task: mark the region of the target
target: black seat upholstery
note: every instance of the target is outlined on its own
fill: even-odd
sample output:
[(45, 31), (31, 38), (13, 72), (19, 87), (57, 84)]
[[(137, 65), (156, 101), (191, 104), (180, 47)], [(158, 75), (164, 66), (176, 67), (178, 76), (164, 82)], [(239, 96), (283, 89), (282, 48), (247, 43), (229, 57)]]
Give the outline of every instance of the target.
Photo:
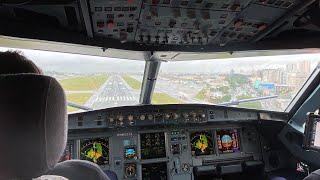
[(37, 177), (47, 173), (56, 165), (65, 147), (67, 138), (67, 128), (66, 101), (64, 91), (58, 82), (53, 78), (47, 76), (32, 74), (14, 74), (12, 75), (0, 75), (0, 139), (1, 143), (0, 170), (0, 179), (29, 179)]
[[(5, 179), (29, 179), (33, 178), (42, 179), (64, 179), (58, 176), (66, 176), (69, 180), (76, 179), (94, 179), (109, 180), (108, 176), (101, 170), (99, 166), (87, 161), (76, 160), (68, 161), (57, 164), (66, 146), (68, 128), (67, 121), (66, 99), (64, 91), (60, 84), (52, 77), (41, 75), (42, 72), (33, 62), (16, 52), (0, 52), (0, 146), (1, 150), (0, 161), (0, 180)], [(46, 176), (50, 171), (52, 175), (58, 175), (56, 176)]]
[(97, 180), (109, 180), (108, 176), (103, 172), (99, 166), (94, 163), (88, 161), (78, 160), (68, 160), (70, 161), (65, 161), (58, 164), (57, 165), (50, 173), (50, 175), (57, 175), (62, 176), (70, 180), (90, 180), (88, 179)]

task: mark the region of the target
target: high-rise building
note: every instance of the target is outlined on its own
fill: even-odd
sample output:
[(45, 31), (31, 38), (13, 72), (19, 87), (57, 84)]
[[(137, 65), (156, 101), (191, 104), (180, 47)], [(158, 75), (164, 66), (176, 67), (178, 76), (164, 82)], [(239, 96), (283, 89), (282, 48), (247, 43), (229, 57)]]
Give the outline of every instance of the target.
[(286, 67), (286, 71), (289, 72), (296, 72), (297, 70), (297, 65), (295, 64), (287, 64)]
[(261, 77), (262, 81), (272, 83), (276, 83), (283, 84), (283, 82), (286, 82), (286, 77), (282, 77), (286, 74), (283, 74), (284, 71), (281, 69), (264, 69), (263, 71), (262, 69)]
[(310, 73), (310, 61), (301, 61), (303, 62), (299, 62), (297, 65), (297, 70), (300, 74), (301, 73), (309, 75)]

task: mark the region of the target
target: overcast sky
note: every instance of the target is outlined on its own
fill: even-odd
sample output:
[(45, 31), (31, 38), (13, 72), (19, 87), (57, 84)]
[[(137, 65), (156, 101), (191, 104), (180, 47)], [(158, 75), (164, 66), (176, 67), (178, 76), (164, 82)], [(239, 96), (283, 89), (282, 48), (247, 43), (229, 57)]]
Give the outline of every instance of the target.
[[(144, 61), (139, 61), (119, 59), (103, 57), (92, 56), (73, 54), (43, 51), (33, 50), (20, 50), (25, 56), (39, 66), (45, 71), (51, 71), (73, 73), (85, 73), (108, 72), (129, 72), (127, 73), (136, 72), (143, 73), (144, 65)], [(196, 61), (168, 62), (162, 63), (160, 71), (163, 72), (188, 72), (193, 73), (202, 72), (223, 73), (228, 72), (232, 69), (239, 73), (240, 69), (245, 70), (261, 69), (276, 68), (285, 68), (285, 64), (296, 63), (305, 60), (310, 60), (313, 69), (320, 61), (320, 54), (301, 54), (299, 55), (266, 56), (254, 57), (250, 57), (227, 59), (201, 60)], [(0, 48), (0, 51), (5, 51), (9, 48)]]

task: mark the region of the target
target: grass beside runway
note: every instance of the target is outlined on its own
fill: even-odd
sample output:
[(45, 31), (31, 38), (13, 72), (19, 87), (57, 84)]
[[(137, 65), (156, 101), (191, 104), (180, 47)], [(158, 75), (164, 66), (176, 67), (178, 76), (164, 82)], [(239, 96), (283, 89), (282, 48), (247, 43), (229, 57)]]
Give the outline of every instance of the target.
[(165, 93), (154, 93), (152, 99), (152, 103), (155, 104), (180, 104), (184, 103), (184, 102), (177, 99)]
[(206, 94), (206, 89), (205, 88), (203, 89), (197, 93), (197, 96), (196, 94), (195, 98), (200, 100), (204, 100), (206, 97), (205, 92)]
[(141, 90), (141, 87), (142, 83), (134, 78), (131, 77), (127, 75), (122, 75), (124, 76), (121, 76), (127, 83), (131, 88), (137, 90)]
[(89, 76), (77, 77), (60, 80), (59, 81), (59, 82), (66, 91), (84, 91), (95, 90), (99, 89), (104, 82), (109, 78), (109, 76), (103, 75), (97, 75), (93, 76)]
[[(66, 94), (68, 102), (76, 103), (77, 104), (84, 105), (89, 99), (92, 95), (91, 93), (73, 93), (71, 94)], [(79, 110), (79, 109), (71, 107), (68, 106), (67, 110), (69, 111), (67, 112), (71, 112)]]
[(253, 101), (251, 102), (247, 102), (241, 103), (237, 106), (239, 107), (246, 108), (256, 109), (260, 109), (261, 111), (262, 107), (262, 106), (260, 102), (258, 101)]

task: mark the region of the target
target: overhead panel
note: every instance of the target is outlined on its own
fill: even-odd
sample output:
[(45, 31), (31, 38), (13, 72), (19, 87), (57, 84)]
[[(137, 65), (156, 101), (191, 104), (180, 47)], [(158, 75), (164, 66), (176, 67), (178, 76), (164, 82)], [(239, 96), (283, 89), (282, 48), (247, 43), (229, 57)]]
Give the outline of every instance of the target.
[(142, 1), (132, 0), (106, 0), (108, 1), (100, 0), (90, 0), (90, 8), (92, 20), (93, 29), (95, 36), (101, 37), (105, 37), (115, 39), (119, 39), (121, 42), (134, 41), (135, 37), (136, 28), (138, 23), (140, 12), (141, 5)]
[(207, 45), (216, 44), (221, 45), (240, 42), (247, 42), (272, 25), (275, 21), (302, 2), (299, 0), (291, 0), (287, 1), (273, 0), (174, 0), (111, 0), (107, 1), (99, 0), (89, 0), (94, 35), (97, 37), (117, 39), (121, 42), (132, 42), (143, 45), (155, 46), (162, 45)]

